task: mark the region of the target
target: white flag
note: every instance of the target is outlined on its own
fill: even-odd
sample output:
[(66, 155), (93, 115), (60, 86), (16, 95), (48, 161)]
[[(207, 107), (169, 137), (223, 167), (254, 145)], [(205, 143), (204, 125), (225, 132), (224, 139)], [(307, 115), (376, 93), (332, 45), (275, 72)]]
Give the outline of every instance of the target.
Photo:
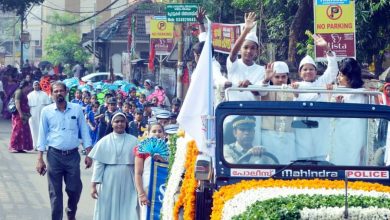
[(213, 103), (214, 97), (213, 87), (212, 62), (211, 39), (211, 23), (208, 19), (208, 26), (207, 37), (198, 62), (191, 78), (191, 82), (188, 91), (177, 119), (181, 128), (195, 140), (199, 151), (210, 154), (210, 149), (207, 148), (206, 144), (207, 132), (209, 132), (209, 138), (211, 138), (212, 124), (211, 122), (207, 120), (207, 117), (213, 115)]

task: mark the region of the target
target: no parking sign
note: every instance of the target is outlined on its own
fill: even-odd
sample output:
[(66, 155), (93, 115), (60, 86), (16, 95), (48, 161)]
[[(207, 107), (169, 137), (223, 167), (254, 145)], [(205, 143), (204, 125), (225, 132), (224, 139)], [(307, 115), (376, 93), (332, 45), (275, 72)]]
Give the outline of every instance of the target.
[[(342, 59), (348, 57), (356, 57), (355, 27), (355, 0), (314, 0), (314, 32), (321, 35), (328, 43), (331, 49), (336, 52), (338, 59)], [(326, 60), (326, 52), (323, 48), (315, 47), (316, 61), (322, 61)]]

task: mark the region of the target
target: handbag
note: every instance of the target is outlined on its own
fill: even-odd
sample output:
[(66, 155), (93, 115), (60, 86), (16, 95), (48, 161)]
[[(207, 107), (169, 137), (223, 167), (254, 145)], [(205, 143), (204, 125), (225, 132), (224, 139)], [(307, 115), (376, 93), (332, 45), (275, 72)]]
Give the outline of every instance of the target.
[(11, 113), (15, 113), (17, 111), (15, 103), (15, 99), (16, 98), (12, 97), (9, 102), (8, 105), (8, 111)]

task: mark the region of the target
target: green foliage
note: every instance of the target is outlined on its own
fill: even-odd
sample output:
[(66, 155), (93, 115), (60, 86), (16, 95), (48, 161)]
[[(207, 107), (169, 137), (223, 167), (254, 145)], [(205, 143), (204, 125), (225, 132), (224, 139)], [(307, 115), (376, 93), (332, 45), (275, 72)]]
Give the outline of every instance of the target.
[(0, 43), (5, 40), (12, 40), (12, 37), (14, 33), (14, 29), (15, 29), (15, 33), (20, 33), (20, 22), (16, 19), (19, 19), (14, 17), (11, 17), (7, 18), (2, 18), (0, 21), (0, 26), (2, 29), (2, 33), (0, 36)]
[(84, 63), (88, 60), (89, 54), (84, 50), (80, 44), (80, 35), (76, 32), (52, 32), (47, 39), (45, 45), (46, 56), (43, 58), (55, 64), (62, 63), (67, 63), (72, 65), (78, 62)]
[[(243, 0), (232, 0), (232, 6), (244, 12), (252, 11), (256, 11), (259, 17), (258, 26), (262, 21), (261, 40), (264, 43), (274, 43), (276, 46), (276, 60), (286, 60), (289, 42), (290, 27), (298, 7), (298, 1), (294, 0), (263, 0), (259, 1)], [(263, 9), (262, 12), (264, 14), (260, 14), (261, 4)], [(242, 12), (239, 12), (238, 16), (242, 16)], [(239, 22), (245, 22), (242, 18)], [(306, 29), (310, 29), (309, 25)]]
[[(45, 50), (46, 54), (43, 58), (55, 64), (61, 63), (74, 65), (76, 62), (85, 63), (88, 59), (90, 55), (84, 49), (80, 44), (81, 39), (80, 35), (77, 30), (77, 26), (51, 26), (50, 34), (46, 40), (45, 45)], [(57, 23), (67, 23), (71, 21), (75, 20), (75, 16), (67, 14), (61, 14), (55, 13), (48, 18), (50, 22)]]
[(362, 1), (356, 1), (356, 34), (358, 55), (358, 59), (364, 62), (372, 63), (372, 56), (376, 54), (383, 54), (385, 49), (390, 45), (390, 2), (387, 0), (380, 0), (366, 1), (360, 0)]
[[(261, 219), (277, 220), (282, 219), (287, 220), (300, 219), (300, 210), (306, 207), (312, 209), (324, 207), (343, 207), (344, 205), (345, 199), (343, 195), (331, 195), (327, 196), (321, 195), (293, 195), (293, 196), (277, 198), (263, 201), (259, 201), (248, 207), (244, 213), (233, 217), (234, 220)], [(348, 196), (349, 207), (362, 207), (364, 208), (369, 207), (388, 208), (390, 205), (390, 200), (386, 198), (362, 196)]]
[(233, 0), (232, 2), (232, 6), (237, 8), (243, 11), (247, 12), (252, 11), (256, 11), (255, 9), (259, 8), (262, 3), (261, 1), (245, 0)]
[(168, 181), (171, 171), (173, 163), (174, 163), (176, 151), (177, 147), (176, 144), (178, 137), (178, 135), (177, 134), (173, 134), (169, 136), (169, 151), (168, 166), (168, 171), (169, 175), (167, 179), (167, 181)]
[(34, 4), (40, 4), (45, 0), (1, 0), (0, 3), (0, 9), (4, 12), (11, 11), (15, 11), (17, 15), (24, 15), (24, 14), (28, 8), (29, 8)]
[(308, 37), (306, 41), (302, 43), (300, 41), (297, 45), (297, 54), (305, 56), (306, 54), (312, 56), (310, 57), (314, 57), (314, 41), (312, 37), (310, 37), (312, 34), (308, 29), (305, 33), (306, 36)]

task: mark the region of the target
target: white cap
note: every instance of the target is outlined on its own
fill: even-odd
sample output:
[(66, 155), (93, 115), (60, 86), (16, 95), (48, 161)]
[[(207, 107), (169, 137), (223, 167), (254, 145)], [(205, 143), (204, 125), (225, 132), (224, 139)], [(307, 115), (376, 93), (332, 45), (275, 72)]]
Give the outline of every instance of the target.
[(287, 64), (285, 62), (279, 61), (277, 61), (273, 63), (273, 70), (274, 70), (276, 74), (281, 73), (289, 73), (289, 69)]
[(179, 128), (179, 125), (177, 124), (168, 124), (170, 125), (166, 125), (164, 128), (165, 133), (170, 134), (176, 134)]
[(245, 40), (247, 40), (255, 42), (257, 45), (258, 43), (258, 38), (254, 32), (250, 32), (250, 34), (249, 32), (245, 38)]
[(158, 119), (169, 119), (171, 115), (170, 111), (164, 110), (160, 110), (160, 111), (156, 113), (155, 117)]
[(306, 64), (310, 64), (315, 65), (313, 66), (317, 68), (317, 67), (313, 59), (313, 58), (308, 55), (306, 55), (301, 61), (299, 65), (299, 71), (303, 65)]
[(199, 42), (201, 42), (206, 41), (207, 35), (207, 33), (205, 32), (201, 32), (198, 36)]

